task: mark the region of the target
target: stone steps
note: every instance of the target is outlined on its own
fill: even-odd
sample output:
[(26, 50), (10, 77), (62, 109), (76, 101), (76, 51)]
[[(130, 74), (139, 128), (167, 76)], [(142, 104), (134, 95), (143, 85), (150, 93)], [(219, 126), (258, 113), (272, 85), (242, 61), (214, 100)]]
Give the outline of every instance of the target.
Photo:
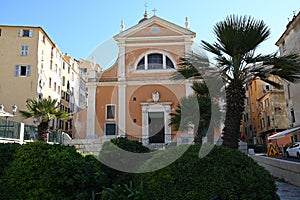
[(100, 152), (104, 142), (109, 141), (116, 136), (110, 137), (104, 136), (106, 137), (101, 137), (93, 139), (75, 139), (64, 141), (64, 144), (73, 146), (79, 151), (84, 154), (92, 153), (93, 154), (96, 156), (98, 156)]

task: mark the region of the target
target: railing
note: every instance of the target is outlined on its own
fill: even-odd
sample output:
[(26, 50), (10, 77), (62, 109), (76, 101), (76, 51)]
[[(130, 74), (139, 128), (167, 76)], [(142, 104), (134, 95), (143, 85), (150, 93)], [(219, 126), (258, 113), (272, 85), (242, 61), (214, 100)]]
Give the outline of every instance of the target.
[[(6, 142), (4, 143), (10, 142), (14, 142), (22, 144), (28, 142), (36, 141), (37, 139), (37, 135), (38, 131), (36, 126), (26, 125), (22, 123), (11, 121), (4, 119), (0, 119), (0, 142)], [(63, 132), (59, 131), (49, 131), (48, 138), (48, 143), (64, 143), (68, 140), (71, 140), (71, 137), (67, 134)]]

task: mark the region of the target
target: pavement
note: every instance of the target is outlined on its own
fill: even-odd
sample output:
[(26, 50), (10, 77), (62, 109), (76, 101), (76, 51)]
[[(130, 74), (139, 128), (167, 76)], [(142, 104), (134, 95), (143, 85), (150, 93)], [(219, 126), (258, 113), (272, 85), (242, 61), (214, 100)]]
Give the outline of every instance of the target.
[(288, 183), (286, 183), (277, 181), (275, 182), (278, 188), (277, 193), (279, 196), (281, 200), (299, 200), (300, 198), (300, 187), (295, 186)]

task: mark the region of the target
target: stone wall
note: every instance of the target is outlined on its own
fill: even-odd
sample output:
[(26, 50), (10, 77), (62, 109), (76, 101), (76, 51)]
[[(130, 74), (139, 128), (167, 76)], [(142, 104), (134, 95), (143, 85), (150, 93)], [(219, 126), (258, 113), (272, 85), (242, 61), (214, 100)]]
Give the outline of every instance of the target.
[(275, 177), (281, 178), (290, 183), (299, 187), (300, 187), (300, 162), (293, 162), (274, 158), (266, 157), (268, 156), (254, 155), (248, 155), (252, 158), (260, 165), (270, 172), (270, 174), (274, 176)]

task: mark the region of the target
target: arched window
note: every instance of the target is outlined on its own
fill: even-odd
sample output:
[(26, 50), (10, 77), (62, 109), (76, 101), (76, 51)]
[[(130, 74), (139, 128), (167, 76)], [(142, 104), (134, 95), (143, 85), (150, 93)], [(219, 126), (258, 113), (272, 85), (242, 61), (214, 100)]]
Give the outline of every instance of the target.
[(163, 69), (163, 56), (164, 55), (160, 54), (154, 53), (156, 54), (149, 54), (148, 57), (148, 69)]
[(173, 63), (171, 59), (166, 55), (162, 53), (149, 53), (142, 57), (139, 61), (136, 68), (138, 70), (152, 70), (169, 69), (173, 69), (175, 68)]
[(166, 56), (166, 68), (168, 69), (172, 69), (173, 68), (174, 69), (175, 68), (173, 63), (168, 56), (167, 58)]
[(137, 66), (137, 69), (140, 70), (141, 70), (145, 69), (145, 57), (143, 57), (139, 62)]

